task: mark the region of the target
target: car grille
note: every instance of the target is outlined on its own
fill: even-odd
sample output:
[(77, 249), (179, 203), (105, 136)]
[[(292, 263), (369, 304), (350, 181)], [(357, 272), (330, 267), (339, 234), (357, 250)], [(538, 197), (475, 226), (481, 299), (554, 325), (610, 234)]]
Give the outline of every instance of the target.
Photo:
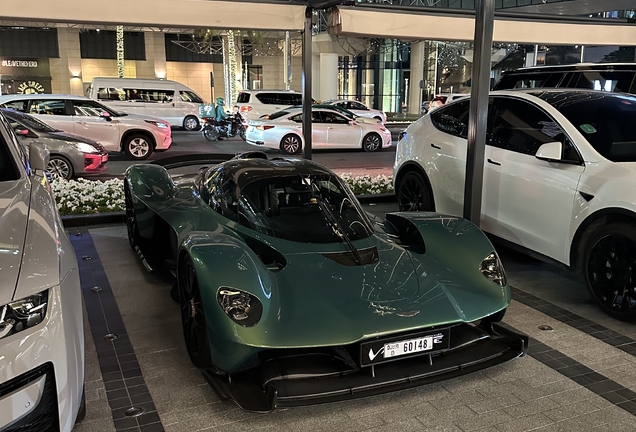
[(44, 375), (46, 375), (45, 385), (41, 401), (33, 411), (19, 421), (4, 429), (0, 429), (0, 432), (59, 432), (59, 422), (57, 396), (53, 367), (52, 363), (47, 363), (0, 385), (0, 398), (39, 379)]

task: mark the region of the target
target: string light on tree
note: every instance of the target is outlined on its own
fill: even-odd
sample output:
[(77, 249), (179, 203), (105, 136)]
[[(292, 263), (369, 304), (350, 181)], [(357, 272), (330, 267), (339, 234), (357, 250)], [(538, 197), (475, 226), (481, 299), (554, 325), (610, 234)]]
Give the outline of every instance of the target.
[(116, 41), (117, 63), (117, 70), (119, 78), (124, 78), (125, 70), (124, 65), (125, 67), (124, 58), (124, 31), (123, 26), (120, 25), (116, 27)]

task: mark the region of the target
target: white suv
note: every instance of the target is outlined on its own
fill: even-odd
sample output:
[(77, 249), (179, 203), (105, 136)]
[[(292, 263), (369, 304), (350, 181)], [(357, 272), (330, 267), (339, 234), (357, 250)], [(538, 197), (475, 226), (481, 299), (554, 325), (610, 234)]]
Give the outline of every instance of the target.
[(170, 148), (172, 141), (171, 130), (169, 124), (163, 120), (149, 116), (120, 113), (93, 100), (79, 96), (67, 95), (34, 94), (8, 95), (0, 96), (0, 107), (4, 107), (27, 113), (41, 120), (52, 127), (92, 139), (101, 143), (107, 151), (124, 151), (129, 158), (140, 160), (148, 158), (155, 151), (164, 151)]
[[(568, 266), (582, 276), (590, 293), (604, 311), (615, 317), (627, 320), (636, 319), (636, 128), (636, 96), (588, 90), (520, 90), (491, 92), (484, 164), (481, 228), (517, 248)], [(470, 98), (463, 98), (438, 108), (409, 126), (398, 142), (394, 170), (394, 179), (400, 210), (432, 210), (458, 216), (462, 216)]]
[(250, 120), (255, 120), (264, 115), (271, 114), (290, 106), (302, 105), (302, 93), (293, 91), (279, 90), (244, 90), (239, 93), (236, 104), (234, 106), (238, 111), (246, 122)]

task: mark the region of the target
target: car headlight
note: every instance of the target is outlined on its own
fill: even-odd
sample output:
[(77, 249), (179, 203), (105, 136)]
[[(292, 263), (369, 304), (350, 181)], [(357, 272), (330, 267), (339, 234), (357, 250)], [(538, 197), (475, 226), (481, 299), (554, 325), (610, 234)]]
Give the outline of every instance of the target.
[(486, 278), (500, 286), (504, 287), (507, 283), (503, 266), (496, 253), (492, 252), (483, 260), (480, 266), (480, 271)]
[(250, 327), (255, 325), (259, 322), (262, 315), (262, 304), (258, 298), (253, 295), (243, 291), (228, 287), (221, 287), (217, 294), (217, 300), (219, 304), (228, 317), (238, 324), (244, 327)]
[(0, 339), (14, 334), (37, 325), (43, 321), (46, 315), (48, 300), (48, 290), (43, 292), (23, 298), (0, 307)]
[(160, 128), (168, 128), (169, 126), (168, 124), (161, 122), (154, 121), (150, 120), (146, 120), (144, 121)]
[(87, 153), (99, 153), (99, 151), (93, 146), (87, 143), (79, 142), (77, 143), (73, 143), (74, 147), (78, 149), (80, 152)]

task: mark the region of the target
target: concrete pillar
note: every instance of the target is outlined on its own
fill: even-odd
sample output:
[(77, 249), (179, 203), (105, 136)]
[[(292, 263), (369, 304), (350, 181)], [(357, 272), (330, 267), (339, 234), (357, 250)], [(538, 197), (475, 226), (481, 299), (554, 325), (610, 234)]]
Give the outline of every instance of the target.
[(317, 100), (321, 99), (320, 95), (321, 83), (321, 69), (320, 54), (313, 53), (312, 56), (312, 97)]
[(338, 53), (320, 53), (320, 92), (319, 97), (321, 101), (337, 98), (338, 88)]
[(421, 110), (422, 98), (422, 90), (420, 87), (420, 82), (423, 82), (424, 76), (424, 50), (426, 42), (417, 42), (411, 44), (410, 67), (409, 93), (408, 98), (408, 114), (419, 114)]
[(52, 80), (51, 85), (53, 94), (65, 94), (84, 95), (82, 76), (81, 51), (80, 52), (79, 30), (68, 28), (57, 28), (59, 52), (59, 58), (51, 58), (49, 61)]
[(146, 61), (136, 61), (136, 78), (167, 78), (166, 58), (164, 33), (160, 32), (144, 32), (145, 42)]

